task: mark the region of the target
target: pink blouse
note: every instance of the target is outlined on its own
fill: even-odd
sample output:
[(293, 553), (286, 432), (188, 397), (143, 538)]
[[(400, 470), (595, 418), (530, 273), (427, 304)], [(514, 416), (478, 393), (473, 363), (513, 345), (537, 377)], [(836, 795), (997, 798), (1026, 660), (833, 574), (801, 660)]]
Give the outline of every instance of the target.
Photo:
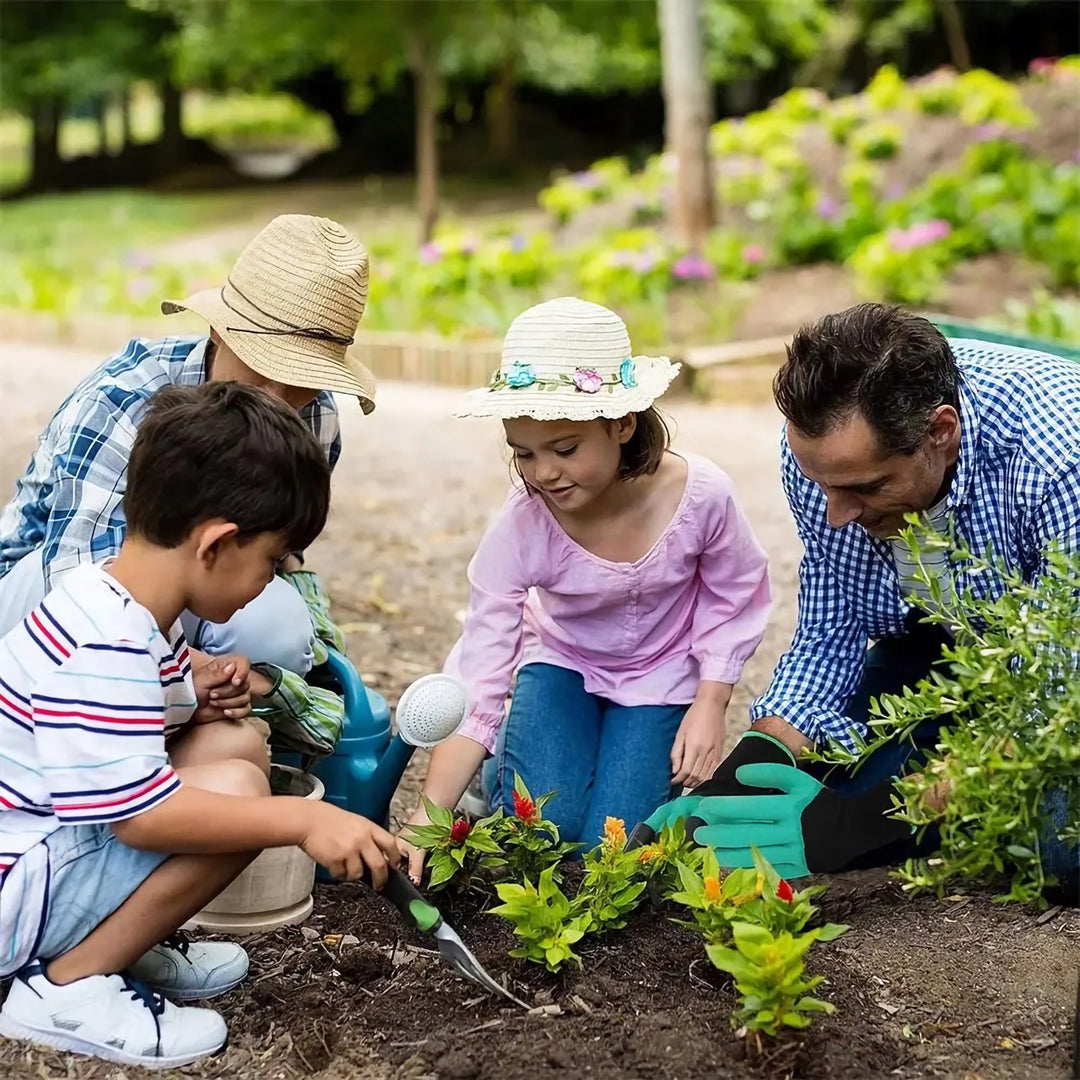
[(731, 479), (709, 460), (687, 453), (688, 472), (684, 493), (674, 516), (650, 551), (633, 563), (608, 561), (591, 553), (567, 536), (540, 496), (515, 489), (484, 536), (468, 568), (471, 596), (462, 634), (447, 660), (446, 670), (459, 678), (469, 690), (470, 706), (460, 732), (493, 752), (514, 674), (523, 665), (540, 661), (582, 673), (586, 690), (623, 706), (692, 703), (701, 679), (734, 684), (763, 636), (771, 605), (765, 553), (735, 501)]

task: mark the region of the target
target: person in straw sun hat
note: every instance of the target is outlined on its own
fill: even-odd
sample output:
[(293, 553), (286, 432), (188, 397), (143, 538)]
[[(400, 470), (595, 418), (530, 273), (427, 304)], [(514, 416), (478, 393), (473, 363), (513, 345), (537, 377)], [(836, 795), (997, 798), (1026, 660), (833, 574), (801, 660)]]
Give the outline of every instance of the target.
[[(348, 353), (368, 296), (368, 258), (365, 248), (335, 221), (303, 214), (276, 217), (251, 240), (222, 284), (161, 305), (165, 314), (188, 310), (208, 321), (208, 335), (145, 341), (136, 338), (85, 378), (63, 403), (46, 428), (29, 465), (0, 518), (0, 635), (20, 622), (64, 573), (83, 562), (97, 562), (117, 554), (126, 530), (122, 506), (127, 464), (137, 428), (158, 389), (229, 380), (263, 389), (296, 409), (320, 442), (333, 466), (340, 452), (339, 418), (331, 391), (357, 397), (365, 414), (374, 407), (375, 378)], [(327, 616), (329, 607), (314, 575), (302, 571), (301, 552), (285, 561), (281, 573), (255, 600), (223, 625), (210, 624), (186, 614), (183, 623), (193, 654), (193, 668), (200, 696), (209, 695), (214, 678), (232, 689), (216, 688), (220, 716), (248, 710), (250, 694), (262, 692), (272, 728), (279, 719), (298, 737), (308, 731), (318, 748), (327, 753), (341, 727), (341, 698), (306, 683), (303, 676), (326, 652), (321, 637), (341, 647), (341, 637)], [(209, 655), (241, 657), (234, 662), (210, 664)], [(248, 660), (265, 665), (245, 677)]]
[[(489, 805), (528, 814), (513, 786), (518, 774), (532, 793), (559, 791), (546, 810), (566, 840), (594, 844), (610, 817), (637, 823), (674, 792), (712, 775), (724, 744), (726, 706), (739, 673), (761, 639), (771, 607), (765, 554), (736, 503), (730, 478), (709, 460), (670, 450), (669, 430), (655, 405), (679, 370), (668, 358), (634, 355), (625, 325), (612, 310), (565, 296), (530, 308), (515, 319), (506, 334), (500, 365), (487, 386), (467, 394), (457, 415), (500, 418), (519, 481), (469, 563), (471, 594), (463, 630), (445, 665), (469, 688), (470, 706), (460, 732), (434, 750), (422, 793), (435, 804), (454, 807), (482, 762), (482, 790)], [(424, 853), (410, 847), (410, 874), (419, 877)], [(422, 800), (410, 823), (427, 821)]]

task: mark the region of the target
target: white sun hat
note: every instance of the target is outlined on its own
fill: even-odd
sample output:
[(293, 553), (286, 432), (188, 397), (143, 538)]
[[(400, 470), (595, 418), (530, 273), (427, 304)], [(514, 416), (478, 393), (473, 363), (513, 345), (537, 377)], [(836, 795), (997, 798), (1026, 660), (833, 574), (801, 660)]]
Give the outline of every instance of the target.
[(625, 323), (608, 308), (572, 297), (560, 297), (527, 309), (513, 320), (504, 340), (500, 365), (486, 388), (470, 391), (455, 416), (480, 417), (586, 420), (601, 418), (615, 419), (647, 409), (666, 390), (682, 366), (664, 357), (633, 356)]
[(164, 300), (160, 308), (165, 315), (188, 309), (204, 318), (242, 362), (263, 377), (289, 386), (340, 392), (357, 397), (365, 414), (374, 409), (375, 379), (371, 372), (348, 352), (366, 305), (368, 286), (368, 258), (366, 250), (344, 227), (329, 219), (304, 215), (284, 215), (274, 218), (244, 249), (222, 287), (197, 292), (182, 301)]

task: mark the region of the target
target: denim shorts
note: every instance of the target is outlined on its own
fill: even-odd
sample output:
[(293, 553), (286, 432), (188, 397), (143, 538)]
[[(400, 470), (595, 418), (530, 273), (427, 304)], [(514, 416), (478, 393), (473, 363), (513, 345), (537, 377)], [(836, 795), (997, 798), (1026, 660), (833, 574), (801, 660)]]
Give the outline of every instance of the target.
[(126, 845), (117, 839), (107, 824), (62, 826), (43, 841), (48, 853), (49, 873), (44, 926), (34, 959), (50, 960), (62, 955), (81, 942), (124, 902), (168, 856), (164, 853), (140, 851)]

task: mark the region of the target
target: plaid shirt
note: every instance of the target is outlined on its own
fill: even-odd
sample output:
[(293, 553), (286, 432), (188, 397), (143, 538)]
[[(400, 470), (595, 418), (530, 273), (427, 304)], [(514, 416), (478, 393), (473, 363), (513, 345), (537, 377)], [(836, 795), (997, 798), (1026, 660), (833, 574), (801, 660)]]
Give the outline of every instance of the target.
[[(978, 555), (990, 549), (1029, 581), (1040, 573), (1045, 547), (1055, 539), (1072, 548), (1080, 543), (1080, 365), (1040, 352), (967, 340), (950, 341), (961, 371), (960, 395), (961, 445), (955, 475), (948, 496), (949, 517), (959, 539)], [(854, 731), (864, 732), (844, 715), (845, 706), (861, 682), (868, 640), (904, 633), (904, 620), (912, 606), (904, 599), (890, 545), (853, 523), (835, 530), (826, 523), (826, 496), (799, 469), (784, 436), (781, 447), (783, 485), (805, 549), (801, 564), (798, 624), (790, 649), (780, 660), (767, 691), (750, 705), (751, 720), (778, 715), (814, 742), (833, 741), (856, 750)], [(984, 597), (1000, 596), (1005, 586), (997, 574), (968, 575), (957, 573), (957, 588)]]
[[(16, 494), (0, 515), (0, 578), (25, 555), (41, 547), (47, 592), (53, 578), (84, 562), (99, 562), (118, 552), (127, 529), (122, 505), (128, 461), (138, 426), (154, 393), (167, 385), (198, 385), (205, 381), (205, 351), (208, 338), (175, 337), (149, 343), (136, 339), (85, 378), (59, 408), (42, 435), (29, 466), (17, 484)], [(341, 696), (309, 686), (300, 675), (283, 671), (263, 716), (273, 729), (278, 721), (289, 730), (289, 743), (303, 742), (306, 729), (311, 749), (317, 753), (331, 752), (343, 726)], [(338, 414), (332, 394), (323, 391), (301, 413), (327, 454), (331, 467), (336, 464), (341, 448)], [(294, 581), (312, 610), (318, 636), (337, 645), (335, 634), (326, 631), (328, 605), (317, 581), (305, 580), (304, 587)]]

